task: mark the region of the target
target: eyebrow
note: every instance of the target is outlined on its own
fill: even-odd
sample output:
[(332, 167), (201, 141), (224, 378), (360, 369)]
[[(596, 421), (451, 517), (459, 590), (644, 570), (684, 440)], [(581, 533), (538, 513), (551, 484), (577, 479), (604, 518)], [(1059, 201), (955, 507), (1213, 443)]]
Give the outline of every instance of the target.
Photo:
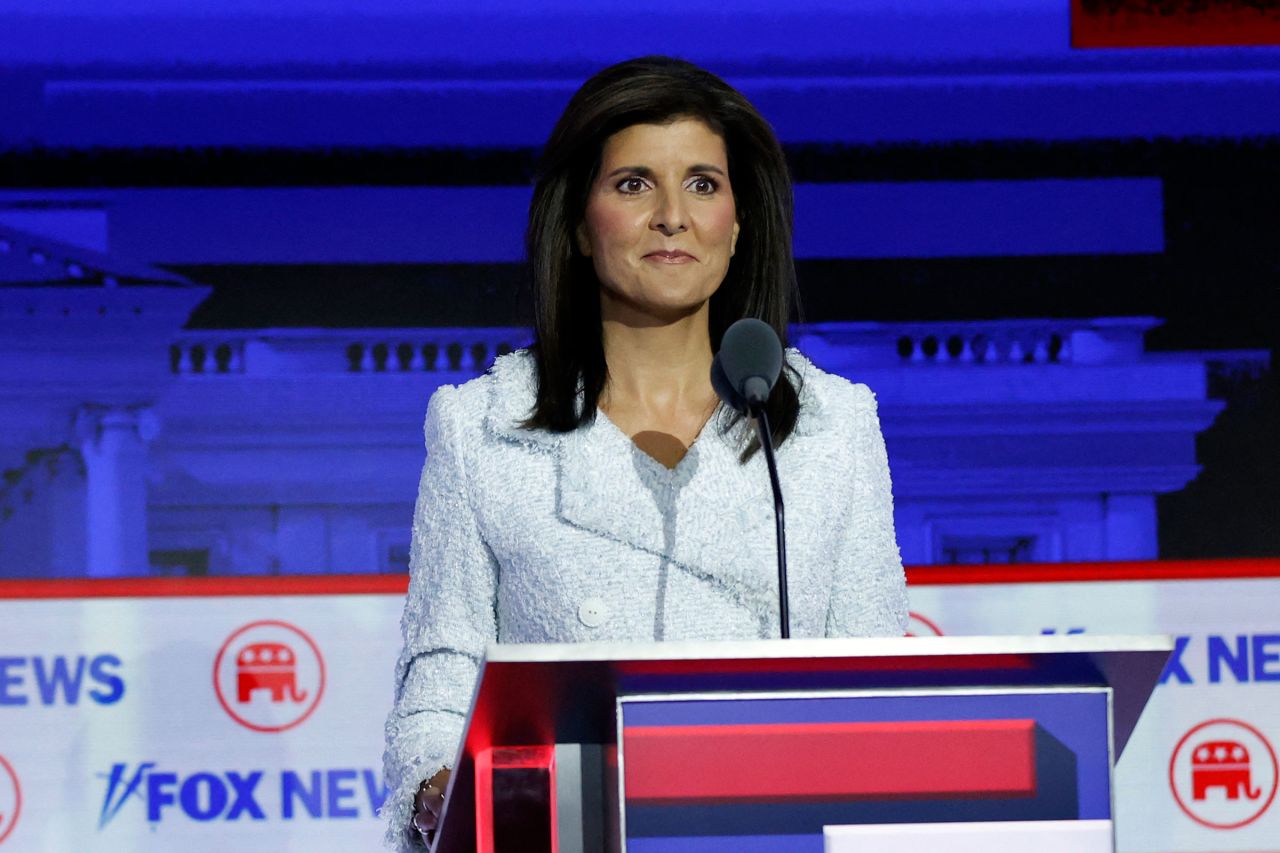
[[(649, 167), (636, 165), (619, 167), (606, 175), (606, 179), (623, 174), (633, 174), (641, 177), (652, 178), (655, 173)], [(692, 174), (697, 173), (712, 173), (724, 176), (725, 172), (720, 167), (710, 164), (701, 163), (690, 166), (686, 173)]]

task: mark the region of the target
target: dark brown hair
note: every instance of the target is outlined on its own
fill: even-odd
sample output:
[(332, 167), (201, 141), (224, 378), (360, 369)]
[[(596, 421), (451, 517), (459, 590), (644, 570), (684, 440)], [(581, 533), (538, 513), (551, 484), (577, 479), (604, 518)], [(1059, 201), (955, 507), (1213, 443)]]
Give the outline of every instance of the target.
[[(526, 247), (532, 273), (537, 383), (536, 403), (524, 426), (566, 432), (593, 421), (607, 377), (603, 346), (599, 286), (591, 260), (580, 253), (573, 234), (585, 215), (588, 192), (597, 176), (605, 141), (612, 135), (635, 124), (663, 124), (684, 118), (698, 118), (724, 139), (728, 157), (729, 177), (741, 230), (725, 279), (710, 300), (710, 337), (715, 352), (727, 327), (739, 319), (752, 316), (770, 324), (785, 344), (797, 290), (792, 250), (792, 187), (784, 156), (772, 128), (744, 96), (718, 77), (690, 63), (666, 57), (645, 57), (616, 64), (595, 74), (574, 94), (551, 134), (541, 157), (526, 233)], [(799, 413), (797, 378), (788, 367), (775, 388), (767, 408), (775, 443), (780, 445), (792, 431)], [(757, 449), (754, 441), (743, 455), (744, 461)]]

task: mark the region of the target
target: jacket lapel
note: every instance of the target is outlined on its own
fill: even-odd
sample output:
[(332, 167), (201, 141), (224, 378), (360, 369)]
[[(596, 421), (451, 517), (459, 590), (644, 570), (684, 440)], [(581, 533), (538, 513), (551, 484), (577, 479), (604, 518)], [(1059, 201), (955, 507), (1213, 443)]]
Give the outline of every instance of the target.
[(727, 435), (721, 432), (717, 423), (708, 426), (716, 431), (699, 439), (693, 449), (699, 470), (675, 495), (674, 523), (676, 530), (670, 559), (694, 574), (716, 584), (763, 619), (776, 608), (776, 556), (772, 496), (762, 454), (757, 454), (744, 465), (738, 459), (742, 446), (739, 437), (747, 432), (748, 424), (740, 421)]
[(598, 416), (595, 422), (564, 437), (558, 449), (557, 464), (557, 511), (563, 521), (635, 548), (657, 554), (663, 553), (666, 540), (661, 498), (638, 465), (644, 462), (635, 455), (639, 452), (630, 441), (602, 418)]
[(723, 436), (717, 423), (710, 423), (678, 467), (669, 472), (602, 417), (594, 423), (565, 437), (559, 446), (557, 508), (563, 521), (660, 558), (722, 588), (730, 597), (759, 614), (776, 586), (771, 497), (763, 464), (737, 464), (737, 429)]

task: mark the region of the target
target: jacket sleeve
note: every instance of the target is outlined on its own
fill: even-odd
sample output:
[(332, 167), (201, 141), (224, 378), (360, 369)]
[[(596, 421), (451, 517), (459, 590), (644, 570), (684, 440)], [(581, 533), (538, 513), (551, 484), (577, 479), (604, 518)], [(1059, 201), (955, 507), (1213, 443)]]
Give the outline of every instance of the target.
[(397, 849), (409, 850), (407, 828), (417, 786), (441, 767), (453, 766), (485, 646), (496, 638), (496, 561), (481, 538), (473, 505), (464, 437), (475, 429), (462, 424), (465, 416), (456, 388), (443, 386), (431, 397), (424, 427), (427, 457), (421, 476), (412, 529), (409, 588), (401, 622), (403, 645), (395, 667), (394, 703), (386, 723), (384, 767), (389, 796), (382, 810), (388, 821), (387, 838)]
[(907, 603), (904, 572), (895, 536), (890, 473), (874, 395), (864, 386), (853, 386), (851, 449), (854, 455), (852, 503), (843, 545), (837, 557), (830, 607), (827, 616), (826, 635), (830, 637), (857, 636), (904, 636), (907, 624)]

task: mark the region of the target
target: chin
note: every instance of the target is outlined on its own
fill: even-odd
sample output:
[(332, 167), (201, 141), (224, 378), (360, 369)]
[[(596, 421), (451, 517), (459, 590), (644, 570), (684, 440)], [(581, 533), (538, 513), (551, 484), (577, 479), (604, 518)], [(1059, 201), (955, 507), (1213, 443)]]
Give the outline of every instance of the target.
[(682, 314), (694, 313), (707, 304), (711, 296), (711, 292), (693, 291), (687, 288), (680, 288), (662, 289), (656, 288), (651, 292), (642, 294), (636, 299), (634, 304), (652, 309), (656, 311), (671, 312)]
[(605, 291), (620, 313), (649, 316), (664, 322), (672, 322), (697, 313), (706, 306), (712, 293), (694, 292), (688, 287), (677, 288), (648, 287), (638, 292), (621, 292), (608, 287)]
[(635, 325), (668, 325), (698, 314), (705, 305), (705, 300), (696, 302), (659, 300), (653, 301), (620, 301), (619, 306), (622, 310), (613, 313), (616, 319), (630, 321)]

